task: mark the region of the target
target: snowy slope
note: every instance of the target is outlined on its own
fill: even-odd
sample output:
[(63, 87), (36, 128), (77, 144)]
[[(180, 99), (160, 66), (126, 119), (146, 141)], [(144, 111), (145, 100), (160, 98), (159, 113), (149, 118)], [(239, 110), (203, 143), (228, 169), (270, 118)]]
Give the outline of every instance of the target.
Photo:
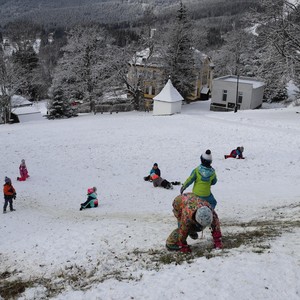
[[(15, 203), (16, 212), (0, 215), (0, 283), (9, 280), (35, 281), (36, 285), (26, 290), (18, 299), (40, 299), (52, 296), (56, 299), (204, 299), (299, 299), (300, 241), (299, 219), (300, 195), (299, 189), (300, 175), (300, 115), (295, 108), (248, 111), (240, 111), (236, 114), (212, 112), (208, 110), (209, 102), (184, 105), (181, 114), (168, 117), (154, 117), (150, 114), (134, 112), (114, 114), (83, 115), (72, 119), (0, 126), (1, 177), (10, 176), (18, 194)], [(156, 261), (169, 253), (163, 248), (168, 235), (176, 226), (176, 221), (172, 214), (172, 201), (179, 192), (179, 187), (169, 190), (154, 188), (151, 183), (142, 181), (154, 162), (158, 163), (164, 178), (183, 182), (199, 163), (199, 155), (208, 148), (212, 150), (214, 167), (219, 180), (213, 191), (218, 203), (216, 208), (222, 223), (225, 248), (222, 252), (211, 251), (212, 243), (209, 231), (205, 231), (203, 239), (188, 242), (196, 249), (207, 249), (209, 254), (180, 265), (173, 263), (164, 265)], [(265, 222), (264, 231), (278, 232), (282, 228), (283, 234), (255, 242), (245, 238), (240, 247), (230, 245), (235, 234), (262, 228), (260, 222)], [(100, 205), (97, 209), (79, 211), (80, 203), (86, 201), (86, 189), (91, 186), (97, 186)], [(245, 146), (245, 160), (225, 160), (223, 156), (239, 145)], [(31, 178), (25, 182), (17, 182), (18, 166), (23, 157), (26, 161)], [(54, 284), (54, 294), (45, 289)]]

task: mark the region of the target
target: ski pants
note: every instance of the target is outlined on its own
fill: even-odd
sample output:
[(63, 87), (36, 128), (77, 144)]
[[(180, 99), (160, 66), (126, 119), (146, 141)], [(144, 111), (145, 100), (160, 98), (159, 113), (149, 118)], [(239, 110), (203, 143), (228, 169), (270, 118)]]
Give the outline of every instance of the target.
[(11, 198), (5, 198), (4, 207), (3, 206), (3, 211), (6, 211), (6, 209), (8, 205), (9, 204), (11, 212), (13, 209), (13, 199)]

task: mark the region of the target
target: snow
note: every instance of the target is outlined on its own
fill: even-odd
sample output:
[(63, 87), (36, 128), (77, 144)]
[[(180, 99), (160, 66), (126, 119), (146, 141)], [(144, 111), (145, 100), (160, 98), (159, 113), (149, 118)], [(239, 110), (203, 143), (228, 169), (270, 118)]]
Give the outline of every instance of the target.
[[(145, 112), (130, 112), (115, 114), (83, 114), (76, 118), (0, 126), (1, 176), (10, 176), (17, 191), (15, 203), (16, 212), (0, 215), (0, 274), (10, 274), (10, 280), (36, 280), (37, 284), (25, 290), (19, 299), (138, 299), (300, 299), (300, 243), (299, 214), (300, 148), (299, 107), (230, 112), (209, 112), (209, 101), (183, 105), (181, 114), (166, 117), (156, 118)], [(212, 189), (218, 204), (216, 208), (221, 221), (225, 247), (227, 237), (259, 228), (258, 221), (274, 224), (266, 227), (273, 231), (279, 228), (283, 233), (260, 242), (245, 238), (241, 246), (228, 247), (221, 251), (211, 250), (212, 243), (209, 231), (204, 231), (204, 238), (196, 241), (188, 240), (192, 248), (203, 247), (209, 256), (197, 257), (188, 262), (163, 264), (156, 260), (168, 252), (164, 248), (166, 238), (176, 226), (176, 221), (172, 213), (172, 201), (179, 193), (179, 185), (172, 190), (154, 188), (151, 183), (142, 181), (154, 162), (158, 163), (164, 178), (183, 182), (198, 164), (200, 154), (208, 148), (212, 150), (214, 167), (219, 181)], [(80, 203), (86, 201), (86, 189), (92, 186), (98, 187), (99, 207), (79, 212)], [(24, 157), (31, 177), (25, 182), (16, 181), (19, 163)], [(240, 144), (245, 148), (245, 160), (226, 159), (222, 157)], [(56, 294), (47, 295), (47, 282), (57, 289), (64, 288)], [(244, 225), (251, 221), (253, 225)]]
[(245, 29), (245, 31), (254, 35), (255, 36), (259, 36), (259, 33), (258, 35), (257, 30), (260, 25), (260, 24), (257, 23), (255, 24), (251, 27)]
[(12, 107), (27, 106), (33, 105), (32, 104), (32, 102), (28, 101), (25, 97), (18, 95), (13, 95), (11, 98), (11, 103)]
[(291, 79), (287, 84), (287, 90), (288, 98), (291, 100), (295, 100), (297, 97), (297, 93), (299, 93), (299, 89)]
[(36, 54), (38, 54), (40, 50), (41, 43), (41, 39), (39, 38), (35, 40), (33, 44), (33, 49)]

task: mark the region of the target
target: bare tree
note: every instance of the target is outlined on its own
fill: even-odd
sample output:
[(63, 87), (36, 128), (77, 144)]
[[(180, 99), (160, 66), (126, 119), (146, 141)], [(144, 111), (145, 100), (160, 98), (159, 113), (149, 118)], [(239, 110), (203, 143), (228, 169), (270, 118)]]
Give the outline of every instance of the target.
[(8, 123), (11, 117), (11, 97), (13, 96), (20, 85), (19, 79), (14, 75), (16, 74), (14, 66), (10, 59), (5, 57), (2, 50), (2, 46), (0, 43), (0, 116), (4, 123)]
[(90, 104), (92, 110), (95, 106), (95, 101), (102, 95), (104, 88), (103, 84), (110, 76), (109, 72), (110, 46), (111, 42), (110, 38), (104, 30), (100, 26), (93, 24), (95, 25), (83, 26), (77, 26), (68, 32), (68, 43), (63, 49), (64, 55), (60, 60), (55, 71), (53, 81), (52, 90), (55, 90), (58, 86), (62, 89), (67, 101), (74, 100), (81, 100), (86, 103)]

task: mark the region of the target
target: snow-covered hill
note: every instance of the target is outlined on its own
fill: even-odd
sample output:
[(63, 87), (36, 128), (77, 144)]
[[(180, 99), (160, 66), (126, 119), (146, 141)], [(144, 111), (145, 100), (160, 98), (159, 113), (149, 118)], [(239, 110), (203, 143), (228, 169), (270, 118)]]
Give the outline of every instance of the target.
[[(153, 117), (150, 113), (136, 112), (113, 114), (81, 115), (77, 118), (0, 126), (0, 150), (2, 154), (0, 177), (10, 176), (17, 191), (16, 212), (0, 214), (0, 295), (4, 298), (16, 294), (22, 299), (159, 299), (299, 299), (300, 265), (300, 194), (299, 190), (300, 174), (300, 108), (285, 108), (227, 113), (209, 112), (209, 101), (184, 106), (181, 114), (167, 117)], [(153, 187), (151, 183), (142, 181), (154, 162), (158, 163), (164, 178), (183, 182), (198, 164), (201, 153), (208, 148), (212, 150), (214, 167), (219, 180), (212, 190), (218, 202), (216, 209), (222, 224), (224, 251), (213, 251), (210, 233), (206, 230), (203, 238), (196, 241), (188, 240), (194, 250), (191, 256), (169, 253), (164, 247), (167, 236), (177, 226), (172, 211), (172, 201), (179, 193), (179, 186), (170, 191)], [(86, 188), (97, 186), (100, 203), (98, 208), (79, 211), (80, 203), (86, 200)], [(27, 182), (16, 182), (19, 163), (24, 157), (31, 177)], [(224, 155), (240, 144), (245, 148), (245, 160), (224, 159)]]

